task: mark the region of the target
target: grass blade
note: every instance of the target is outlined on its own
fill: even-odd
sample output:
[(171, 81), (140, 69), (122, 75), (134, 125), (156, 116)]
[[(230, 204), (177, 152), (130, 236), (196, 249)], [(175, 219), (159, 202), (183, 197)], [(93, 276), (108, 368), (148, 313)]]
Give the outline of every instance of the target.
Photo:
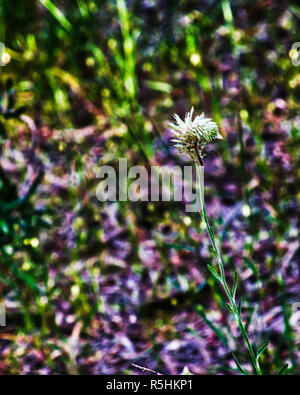
[(241, 298), (238, 303), (238, 311), (239, 315), (241, 315), (242, 305), (242, 298)]
[(242, 367), (234, 353), (232, 353), (233, 357), (237, 367), (242, 374), (247, 375), (248, 375), (248, 372)]
[(60, 9), (55, 6), (50, 0), (40, 0), (40, 3), (45, 6), (48, 10), (54, 17), (67, 31), (71, 31), (72, 26), (71, 25), (71, 24), (66, 18)]
[(216, 271), (212, 266), (208, 264), (208, 266), (207, 264), (208, 269), (214, 277), (216, 279), (220, 282), (221, 282), (221, 278)]
[(271, 342), (267, 341), (263, 343), (257, 350), (256, 355), (257, 360), (261, 354), (265, 351), (270, 343)]
[(232, 296), (235, 301), (235, 299), (236, 293), (238, 280), (237, 271), (235, 271), (234, 274), (234, 283), (232, 292)]
[(229, 312), (234, 314), (234, 312), (230, 304), (229, 303), (225, 303), (225, 305)]
[(288, 367), (288, 364), (286, 364), (282, 366), (278, 372), (278, 375), (283, 375)]

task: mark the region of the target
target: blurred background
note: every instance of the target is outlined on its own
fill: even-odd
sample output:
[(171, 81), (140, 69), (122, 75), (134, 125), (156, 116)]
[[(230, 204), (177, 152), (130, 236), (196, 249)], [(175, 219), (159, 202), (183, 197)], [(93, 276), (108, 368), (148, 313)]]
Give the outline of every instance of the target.
[(253, 345), (260, 345), (263, 340), (271, 340), (262, 360), (262, 372), (274, 375), (284, 363), (290, 364), (286, 374), (299, 374), (299, 280), (300, 116), (299, 112), (300, 80), (297, 42), (300, 38), (300, 7), (297, 1), (161, 0), (29, 0), (16, 2), (1, 0), (0, 5), (0, 89), (0, 302), (6, 307), (6, 326), (0, 326), (0, 374), (143, 374), (133, 363), (165, 374), (180, 374), (186, 366), (192, 374), (238, 374), (231, 354), (235, 350), (243, 366), (249, 367), (247, 353), (238, 329), (226, 307), (224, 295), (207, 270), (207, 264), (213, 262), (208, 238), (198, 213), (185, 214), (183, 202), (99, 202), (95, 195), (98, 181), (95, 174), (100, 165), (118, 166), (118, 158), (127, 158), (128, 166), (139, 165), (192, 165), (171, 146), (168, 124), (174, 112), (182, 116), (193, 107), (218, 123), (224, 140), (210, 146), (205, 161), (207, 210), (221, 247), (229, 283), (235, 267), (239, 274), (238, 296), (243, 298), (243, 314)]

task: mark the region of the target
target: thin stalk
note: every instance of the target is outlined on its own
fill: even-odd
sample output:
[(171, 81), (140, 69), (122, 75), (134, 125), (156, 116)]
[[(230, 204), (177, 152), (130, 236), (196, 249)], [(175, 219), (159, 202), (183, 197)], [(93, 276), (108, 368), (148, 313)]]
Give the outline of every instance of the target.
[[(217, 246), (215, 237), (212, 229), (209, 223), (206, 210), (204, 196), (204, 167), (199, 160), (196, 164), (200, 193), (200, 206), (201, 210), (200, 213), (204, 221), (214, 253), (217, 259), (220, 275), (220, 282), (224, 290), (229, 302), (232, 312), (234, 315), (249, 352), (253, 369), (254, 375), (262, 375), (260, 368), (258, 360), (257, 360), (252, 346), (248, 336), (247, 332), (243, 323), (239, 307), (236, 304), (235, 295), (231, 293), (226, 280), (223, 262)], [(199, 154), (196, 147), (197, 157)]]

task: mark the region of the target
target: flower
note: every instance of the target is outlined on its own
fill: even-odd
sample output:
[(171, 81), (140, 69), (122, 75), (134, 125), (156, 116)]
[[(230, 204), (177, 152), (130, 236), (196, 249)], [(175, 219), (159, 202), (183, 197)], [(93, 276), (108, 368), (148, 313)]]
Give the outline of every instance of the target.
[(204, 114), (198, 115), (192, 120), (194, 108), (192, 107), (190, 112), (186, 113), (184, 120), (181, 120), (177, 114), (173, 114), (177, 123), (169, 123), (169, 127), (174, 134), (176, 138), (171, 140), (176, 143), (175, 146), (178, 147), (180, 153), (183, 153), (191, 157), (196, 162), (200, 162), (201, 165), (203, 156), (204, 158), (203, 148), (209, 143), (216, 139), (223, 139), (219, 131), (217, 123), (208, 118), (206, 118)]

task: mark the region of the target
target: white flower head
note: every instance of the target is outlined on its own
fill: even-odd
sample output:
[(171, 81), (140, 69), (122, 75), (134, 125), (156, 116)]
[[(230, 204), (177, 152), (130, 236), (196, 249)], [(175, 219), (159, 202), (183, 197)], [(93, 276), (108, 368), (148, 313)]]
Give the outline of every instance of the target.
[(176, 143), (175, 146), (178, 147), (180, 153), (183, 153), (189, 156), (196, 162), (198, 162), (200, 156), (201, 160), (204, 156), (203, 149), (207, 144), (217, 139), (223, 139), (219, 132), (218, 125), (211, 119), (205, 117), (204, 112), (200, 115), (195, 116), (194, 120), (192, 119), (194, 110), (193, 106), (190, 112), (186, 113), (184, 120), (181, 120), (177, 114), (174, 113), (175, 123), (169, 123), (169, 127), (177, 138), (171, 140)]

